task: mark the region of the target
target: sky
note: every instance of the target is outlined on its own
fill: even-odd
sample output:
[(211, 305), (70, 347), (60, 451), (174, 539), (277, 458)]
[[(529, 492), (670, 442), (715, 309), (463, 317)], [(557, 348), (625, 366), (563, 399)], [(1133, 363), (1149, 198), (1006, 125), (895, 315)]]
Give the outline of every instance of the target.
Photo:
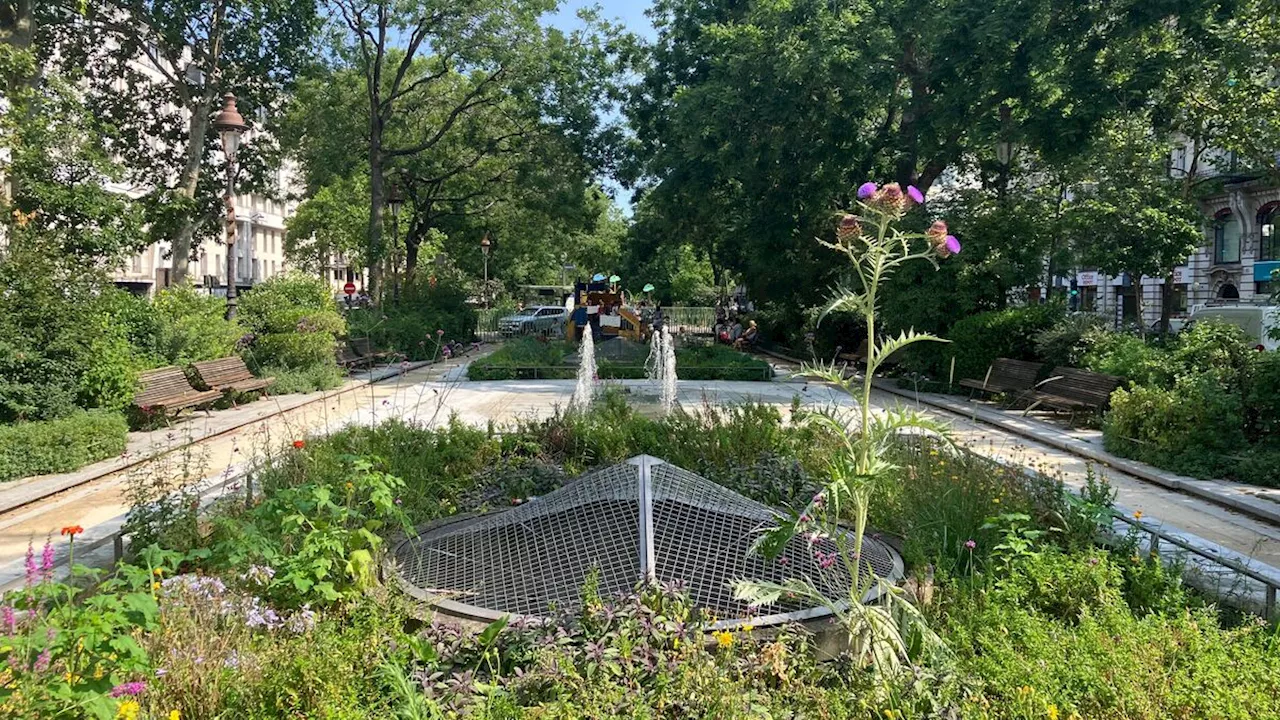
[[(547, 19), (547, 24), (569, 31), (581, 25), (576, 15), (579, 9), (599, 5), (602, 17), (611, 22), (621, 23), (628, 30), (650, 40), (654, 39), (655, 33), (652, 25), (644, 13), (651, 5), (651, 0), (564, 0), (558, 11)], [(630, 217), (632, 213), (631, 193), (621, 187), (610, 178), (602, 178), (602, 184), (612, 195), (615, 203), (626, 217)], [(609, 113), (608, 117), (614, 117), (615, 113)]]
[(620, 22), (629, 30), (649, 39), (654, 37), (653, 27), (644, 13), (651, 5), (650, 0), (564, 0), (559, 10), (549, 18), (549, 24), (564, 29), (571, 29), (578, 26), (576, 14), (579, 9), (598, 5), (602, 10), (602, 16), (611, 21)]

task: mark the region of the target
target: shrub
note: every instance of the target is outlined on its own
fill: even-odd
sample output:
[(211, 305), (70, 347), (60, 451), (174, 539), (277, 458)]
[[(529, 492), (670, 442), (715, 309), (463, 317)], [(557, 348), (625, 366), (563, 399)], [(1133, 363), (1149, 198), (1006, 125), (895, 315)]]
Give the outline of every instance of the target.
[(1254, 440), (1272, 439), (1273, 443), (1280, 435), (1280, 350), (1269, 352), (1255, 352), (1251, 382), (1245, 399), (1247, 419), (1250, 424), (1248, 431)]
[(245, 332), (239, 324), (225, 319), (226, 303), (224, 299), (198, 293), (189, 283), (164, 289), (157, 293), (153, 305), (158, 321), (158, 336), (155, 342), (155, 353), (161, 364), (187, 365), (193, 362), (222, 358), (234, 354), (236, 343)]
[(1065, 310), (1061, 304), (1045, 304), (1010, 308), (967, 316), (956, 323), (946, 335), (951, 344), (922, 343), (907, 351), (907, 358), (912, 365), (936, 377), (944, 377), (949, 371), (950, 358), (954, 356), (956, 378), (982, 378), (992, 361), (1001, 357), (1022, 360), (1037, 360), (1035, 341), (1037, 334), (1052, 327), (1063, 317)]
[(1087, 349), (1087, 336), (1105, 329), (1107, 320), (1095, 313), (1073, 313), (1065, 316), (1052, 326), (1037, 333), (1034, 339), (1036, 351), (1040, 359), (1055, 366), (1079, 366)]
[(276, 276), (254, 288), (241, 301), (242, 321), (252, 333), (252, 341), (243, 352), (246, 362), (261, 374), (261, 368), (270, 366), (296, 370), (335, 365), (334, 350), (336, 338), (346, 332), (346, 324), (338, 311), (327, 284), (319, 278), (295, 272)]
[[(429, 360), (437, 357), (439, 341), (469, 341), (475, 338), (477, 323), (476, 311), (467, 303), (468, 294), (462, 281), (447, 271), (441, 275), (423, 278), (403, 289), (399, 304), (371, 310), (354, 310), (349, 313), (350, 337), (367, 338), (378, 348), (394, 350), (413, 360)], [(444, 331), (443, 336), (436, 336), (439, 329)]]
[(24, 422), (0, 427), (0, 482), (36, 475), (73, 471), (87, 464), (120, 454), (126, 447), (128, 428), (122, 414), (93, 411), (74, 413), (58, 420)]
[[(571, 379), (576, 377), (576, 366), (567, 363), (566, 359), (576, 349), (572, 344), (530, 337), (508, 342), (496, 351), (468, 365), (468, 380)], [(772, 369), (768, 362), (723, 345), (679, 346), (676, 351), (678, 377), (687, 380), (766, 380), (772, 377)], [(646, 377), (644, 357), (620, 362), (597, 356), (597, 374), (602, 379), (642, 379)]]
[(1081, 361), (1084, 368), (1091, 371), (1118, 376), (1134, 384), (1161, 387), (1170, 387), (1175, 374), (1167, 358), (1167, 354), (1135, 335), (1102, 329), (1098, 329), (1084, 335), (1085, 350)]
[(1248, 446), (1243, 432), (1243, 407), (1239, 396), (1223, 392), (1208, 375), (1181, 376), (1170, 390), (1146, 386), (1117, 390), (1112, 397), (1111, 410), (1104, 421), (1104, 444), (1109, 451), (1178, 472), (1205, 478), (1226, 477), (1235, 475), (1233, 456), (1244, 451)]
[(343, 385), (343, 376), (341, 370), (333, 365), (316, 365), (309, 368), (298, 370), (279, 367), (269, 367), (261, 368), (260, 373), (263, 377), (273, 377), (274, 381), (267, 391), (276, 395), (311, 392), (334, 389)]

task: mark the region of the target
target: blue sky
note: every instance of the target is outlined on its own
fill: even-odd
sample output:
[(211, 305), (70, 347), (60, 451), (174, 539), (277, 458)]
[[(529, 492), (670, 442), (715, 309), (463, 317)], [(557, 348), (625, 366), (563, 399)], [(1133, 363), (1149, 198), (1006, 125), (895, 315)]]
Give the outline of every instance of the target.
[(644, 14), (651, 4), (650, 0), (565, 0), (558, 11), (550, 19), (550, 23), (555, 26), (567, 29), (577, 26), (576, 14), (579, 9), (598, 5), (602, 10), (602, 16), (611, 21), (620, 22), (632, 31), (647, 38), (654, 38), (654, 32), (651, 24)]
[[(611, 22), (620, 22), (630, 31), (647, 39), (653, 39), (655, 35), (652, 25), (644, 13), (651, 5), (651, 0), (564, 0), (558, 11), (547, 19), (547, 24), (567, 30), (575, 28), (580, 24), (576, 15), (579, 9), (586, 7), (600, 6), (602, 17)], [(628, 218), (632, 214), (631, 193), (622, 188), (610, 178), (601, 178), (605, 188), (613, 194), (615, 203)], [(614, 113), (607, 113), (611, 118)]]

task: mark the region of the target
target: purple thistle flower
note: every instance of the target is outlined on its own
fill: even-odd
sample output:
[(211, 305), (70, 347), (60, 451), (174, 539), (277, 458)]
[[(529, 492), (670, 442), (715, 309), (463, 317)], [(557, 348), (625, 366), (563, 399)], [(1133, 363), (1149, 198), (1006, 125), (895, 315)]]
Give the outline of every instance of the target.
[(142, 681), (134, 681), (120, 684), (111, 689), (109, 695), (113, 698), (118, 698), (126, 696), (135, 696), (140, 694), (146, 690), (146, 683)]
[(879, 187), (873, 182), (865, 182), (857, 189), (857, 199), (864, 200), (875, 194)]
[(959, 241), (954, 235), (947, 235), (945, 241), (944, 245), (950, 254), (957, 254), (961, 252), (962, 247)]
[(971, 539), (965, 542), (964, 545), (968, 550), (972, 550), (976, 548), (976, 542)]
[(909, 185), (906, 190), (907, 196), (916, 204), (924, 204), (924, 195), (918, 188), (913, 185)]

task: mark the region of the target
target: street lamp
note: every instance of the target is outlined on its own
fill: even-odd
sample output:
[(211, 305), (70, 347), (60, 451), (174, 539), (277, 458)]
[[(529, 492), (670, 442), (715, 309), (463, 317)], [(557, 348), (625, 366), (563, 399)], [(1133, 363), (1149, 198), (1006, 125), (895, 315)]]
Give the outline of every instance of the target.
[(236, 169), (236, 157), (242, 133), (249, 128), (237, 109), (235, 96), (228, 92), (224, 97), (224, 106), (214, 119), (213, 125), (219, 134), (227, 166), (226, 187), (224, 197), (227, 215), (226, 219), (227, 225), (226, 243), (227, 249), (227, 272), (226, 319), (231, 320), (236, 316), (236, 263), (234, 250), (237, 234), (235, 211), (234, 188)]
[(1006, 104), (1002, 104), (999, 109), (1000, 129), (999, 139), (996, 145), (997, 160), (1000, 166), (997, 190), (998, 200), (1003, 200), (1006, 194), (1009, 180), (1009, 173), (1014, 151), (1013, 144), (1010, 140), (1011, 108)]
[(398, 306), (400, 286), (399, 265), (398, 230), (398, 215), (403, 203), (403, 193), (398, 183), (391, 183), (388, 188), (386, 202), (392, 218), (392, 267), (393, 289), (393, 304)]
[(484, 299), (486, 310), (489, 306), (488, 285), (488, 263), (491, 246), (491, 242), (487, 232), (482, 238), (480, 245), (482, 251), (484, 262)]

